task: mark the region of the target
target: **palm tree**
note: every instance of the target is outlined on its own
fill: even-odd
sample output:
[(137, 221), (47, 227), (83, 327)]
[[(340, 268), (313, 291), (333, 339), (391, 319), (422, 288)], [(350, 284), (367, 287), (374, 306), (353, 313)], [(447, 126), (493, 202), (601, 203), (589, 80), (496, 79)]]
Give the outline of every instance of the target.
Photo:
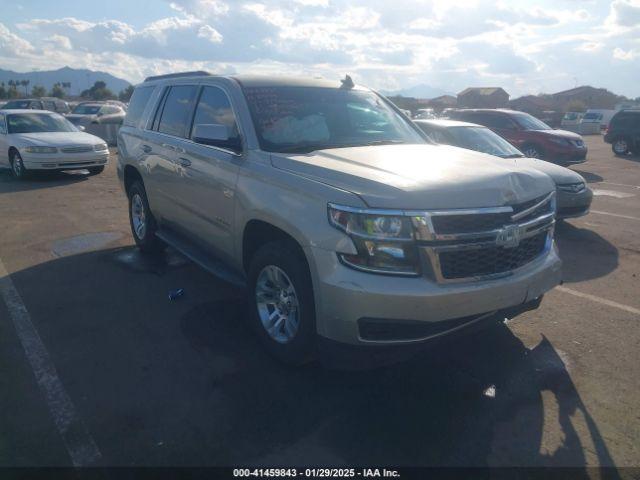
[(20, 81), (20, 85), (25, 87), (25, 96), (28, 96), (28, 85), (30, 84), (30, 80), (25, 79), (25, 80)]

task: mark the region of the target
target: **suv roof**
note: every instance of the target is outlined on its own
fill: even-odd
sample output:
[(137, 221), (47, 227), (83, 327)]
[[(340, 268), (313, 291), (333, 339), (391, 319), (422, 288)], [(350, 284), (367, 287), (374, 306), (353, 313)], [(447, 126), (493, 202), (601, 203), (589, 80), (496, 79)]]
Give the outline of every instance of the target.
[[(342, 85), (342, 80), (333, 80), (318, 78), (296, 77), (268, 75), (216, 75), (203, 71), (195, 71), (147, 77), (143, 83), (158, 83), (189, 78), (221, 78), (234, 80), (244, 87), (281, 87), (285, 86), (298, 87), (340, 88)], [(355, 85), (352, 89), (364, 89)]]

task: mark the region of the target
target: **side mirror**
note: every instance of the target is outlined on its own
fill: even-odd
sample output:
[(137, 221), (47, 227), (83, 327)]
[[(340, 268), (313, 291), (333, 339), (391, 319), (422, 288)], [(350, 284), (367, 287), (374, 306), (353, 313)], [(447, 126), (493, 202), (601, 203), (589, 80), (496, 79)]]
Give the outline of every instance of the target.
[(228, 126), (220, 124), (197, 124), (194, 126), (192, 138), (196, 143), (230, 149), (239, 153), (242, 149), (241, 141), (239, 136), (232, 136), (233, 133)]
[(75, 127), (80, 131), (85, 131), (85, 127), (81, 125), (79, 125)]

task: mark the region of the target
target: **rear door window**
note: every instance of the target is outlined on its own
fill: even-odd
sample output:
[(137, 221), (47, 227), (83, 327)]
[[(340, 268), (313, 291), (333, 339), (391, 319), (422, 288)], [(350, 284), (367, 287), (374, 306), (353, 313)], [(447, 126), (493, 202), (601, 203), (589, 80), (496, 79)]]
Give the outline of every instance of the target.
[(483, 122), (482, 124), (490, 128), (495, 129), (514, 129), (514, 125), (508, 117), (504, 115), (488, 114), (484, 114)]
[(162, 110), (158, 124), (158, 131), (170, 135), (178, 137), (185, 137), (187, 130), (187, 124), (192, 111), (197, 87), (190, 85), (180, 85), (171, 87), (166, 97)]
[(143, 114), (150, 97), (154, 89), (153, 85), (146, 87), (139, 87), (135, 89), (132, 95), (124, 123), (126, 125), (133, 126), (137, 126)]

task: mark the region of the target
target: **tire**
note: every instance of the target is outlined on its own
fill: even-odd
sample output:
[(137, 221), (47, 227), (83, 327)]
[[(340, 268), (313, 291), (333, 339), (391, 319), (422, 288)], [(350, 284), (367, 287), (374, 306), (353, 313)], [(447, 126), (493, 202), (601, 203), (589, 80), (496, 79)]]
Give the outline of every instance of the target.
[(97, 175), (103, 172), (105, 168), (104, 166), (99, 166), (97, 167), (92, 167), (88, 168), (88, 171), (90, 176)]
[(164, 248), (164, 244), (155, 234), (157, 230), (157, 224), (150, 210), (145, 190), (143, 185), (140, 181), (136, 181), (129, 187), (129, 215), (131, 231), (136, 244), (143, 253), (155, 253), (159, 252)]
[(294, 243), (284, 241), (265, 244), (255, 254), (251, 260), (248, 275), (247, 304), (249, 308), (249, 320), (253, 329), (268, 352), (282, 362), (292, 365), (301, 365), (312, 360), (315, 354), (316, 335), (315, 308), (312, 284), (308, 267), (304, 255)]
[(544, 152), (540, 146), (533, 144), (529, 144), (525, 146), (524, 146), (522, 150), (522, 151), (526, 157), (533, 158), (542, 159), (544, 154)]
[(620, 156), (624, 156), (628, 154), (630, 150), (629, 145), (629, 141), (624, 137), (617, 137), (612, 143), (612, 150), (614, 154)]
[(24, 163), (18, 151), (12, 151), (10, 155), (11, 172), (13, 177), (19, 180), (24, 180), (28, 175), (27, 169), (24, 167)]

